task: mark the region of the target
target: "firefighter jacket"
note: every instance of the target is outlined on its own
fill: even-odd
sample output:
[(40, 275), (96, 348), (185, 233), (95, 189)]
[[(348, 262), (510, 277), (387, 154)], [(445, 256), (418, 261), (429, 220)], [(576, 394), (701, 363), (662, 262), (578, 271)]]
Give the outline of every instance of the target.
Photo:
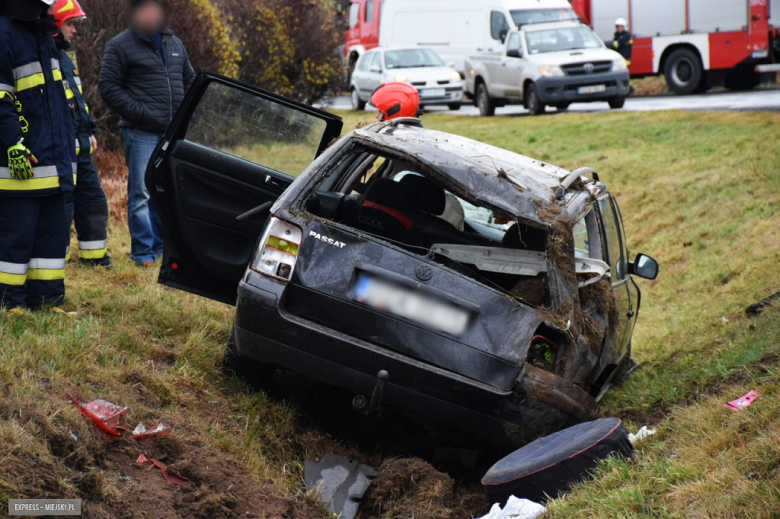
[(95, 134), (96, 128), (89, 111), (89, 107), (84, 97), (82, 84), (76, 67), (70, 55), (61, 46), (60, 50), (59, 59), (62, 71), (66, 96), (73, 116), (74, 128), (76, 136), (76, 154), (79, 160), (89, 160), (92, 154), (91, 137)]
[(617, 32), (614, 34), (613, 49), (623, 56), (626, 61), (630, 64), (632, 55), (633, 37), (627, 30), (622, 32)]
[[(54, 24), (46, 20), (23, 22), (0, 17), (0, 195), (27, 196), (44, 196), (61, 191), (73, 191), (76, 167), (74, 127), (66, 96), (59, 59), (59, 52), (51, 35), (58, 30)], [(11, 177), (8, 167), (7, 150), (22, 140), (38, 161), (33, 167), (34, 177), (28, 180), (18, 180)]]

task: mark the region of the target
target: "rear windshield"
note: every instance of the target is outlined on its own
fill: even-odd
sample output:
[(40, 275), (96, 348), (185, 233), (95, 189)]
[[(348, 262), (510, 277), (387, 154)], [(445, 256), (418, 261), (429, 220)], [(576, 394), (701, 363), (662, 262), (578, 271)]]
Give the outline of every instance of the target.
[(445, 65), (441, 58), (433, 51), (429, 49), (411, 49), (407, 50), (389, 51), (385, 53), (386, 69), (411, 68), (434, 67), (440, 67)]
[(555, 8), (553, 9), (542, 9), (512, 10), (511, 14), (515, 24), (519, 27), (523, 25), (563, 21), (579, 20), (574, 10), (570, 8)]
[(533, 31), (526, 33), (526, 39), (529, 52), (531, 54), (581, 49), (601, 48), (603, 45), (601, 41), (592, 30), (584, 26), (579, 27), (571, 27), (555, 29)]

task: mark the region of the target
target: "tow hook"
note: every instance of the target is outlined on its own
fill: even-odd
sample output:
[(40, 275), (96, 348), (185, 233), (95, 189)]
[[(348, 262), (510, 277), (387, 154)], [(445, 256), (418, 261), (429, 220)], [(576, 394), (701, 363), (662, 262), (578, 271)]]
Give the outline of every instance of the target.
[(386, 381), (389, 380), (389, 373), (385, 370), (380, 370), (377, 375), (377, 381), (372, 393), (370, 401), (362, 394), (357, 395), (353, 398), (352, 405), (354, 410), (370, 416), (379, 413), (381, 402)]

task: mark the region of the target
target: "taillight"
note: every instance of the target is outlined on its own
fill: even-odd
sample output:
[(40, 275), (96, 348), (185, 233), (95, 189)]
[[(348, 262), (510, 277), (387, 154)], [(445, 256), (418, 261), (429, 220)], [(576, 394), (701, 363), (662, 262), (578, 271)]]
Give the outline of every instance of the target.
[(302, 241), (302, 230), (296, 226), (271, 216), (267, 229), (262, 238), (257, 252), (251, 266), (252, 270), (270, 277), (284, 281), (290, 281), (296, 263), (300, 245)]

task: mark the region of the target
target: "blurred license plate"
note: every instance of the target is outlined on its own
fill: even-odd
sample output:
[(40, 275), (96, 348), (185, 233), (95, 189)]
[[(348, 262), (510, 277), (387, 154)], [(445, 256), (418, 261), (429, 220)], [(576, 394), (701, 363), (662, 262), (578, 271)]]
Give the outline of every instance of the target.
[(469, 321), (469, 312), (457, 306), (399, 284), (392, 283), (379, 278), (361, 274), (356, 287), (355, 300), (368, 305), (378, 310), (390, 313), (411, 320), (429, 328), (456, 336), (460, 336), (466, 331)]
[(420, 97), (443, 97), (447, 94), (445, 89), (424, 89), (420, 91)]
[(601, 93), (606, 91), (606, 85), (593, 85), (591, 86), (584, 86), (578, 88), (578, 94), (588, 94)]

